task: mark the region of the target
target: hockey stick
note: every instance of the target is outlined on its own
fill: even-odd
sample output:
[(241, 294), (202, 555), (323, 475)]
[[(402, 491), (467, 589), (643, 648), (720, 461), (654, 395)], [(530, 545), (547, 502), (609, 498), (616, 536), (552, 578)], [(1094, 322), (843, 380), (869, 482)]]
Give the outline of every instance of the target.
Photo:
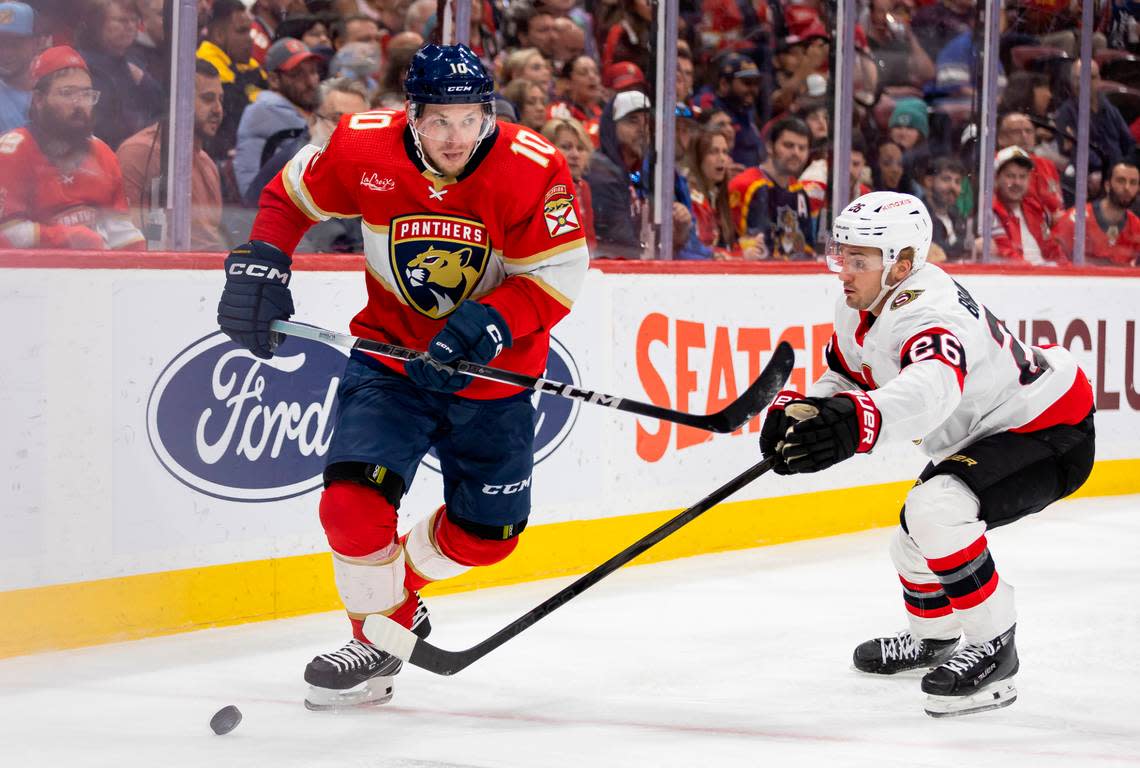
[(767, 458), (747, 469), (698, 502), (583, 576), (477, 645), (462, 651), (448, 651), (430, 644), (396, 622), (379, 614), (369, 615), (365, 622), (364, 632), (373, 644), (393, 655), (418, 667), (440, 675), (452, 675), (462, 670), (505, 643), (618, 569), (770, 470), (774, 462), (773, 458)]
[[(721, 410), (707, 415), (695, 415), (633, 400), (577, 388), (572, 385), (462, 361), (452, 366), (457, 371), (475, 377), (603, 406), (718, 433), (730, 433), (740, 428), (765, 407), (783, 384), (794, 365), (794, 353), (788, 342), (780, 342), (770, 360), (758, 378), (738, 398)], [(271, 330), (286, 335), (318, 341), (336, 346), (359, 350), (394, 359), (408, 361), (425, 354), (403, 347), (335, 332), (316, 327), (288, 321), (275, 320), (271, 324)]]

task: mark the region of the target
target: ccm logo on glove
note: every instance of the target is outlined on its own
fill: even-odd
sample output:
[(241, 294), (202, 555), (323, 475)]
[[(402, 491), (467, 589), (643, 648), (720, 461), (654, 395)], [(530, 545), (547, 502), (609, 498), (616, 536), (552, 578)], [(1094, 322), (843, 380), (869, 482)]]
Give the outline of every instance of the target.
[(227, 274), (235, 276), (243, 275), (268, 281), (279, 282), (283, 285), (288, 285), (291, 274), (288, 270), (281, 270), (275, 267), (263, 264), (235, 262), (231, 262), (227, 267)]
[(492, 341), (496, 344), (494, 354), (497, 357), (503, 350), (503, 343), (504, 339), (501, 329), (494, 323), (489, 323), (485, 328)]

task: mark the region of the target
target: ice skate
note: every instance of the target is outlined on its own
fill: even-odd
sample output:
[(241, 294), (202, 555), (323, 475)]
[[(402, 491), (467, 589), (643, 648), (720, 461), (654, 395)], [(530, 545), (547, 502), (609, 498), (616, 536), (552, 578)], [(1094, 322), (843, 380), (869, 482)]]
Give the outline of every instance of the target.
[(950, 659), (958, 642), (957, 638), (944, 640), (930, 639), (921, 640), (916, 638), (906, 629), (893, 636), (877, 638), (863, 642), (855, 650), (853, 656), (854, 666), (860, 671), (869, 673), (889, 675), (908, 670), (932, 668)]
[[(372, 645), (353, 638), (337, 651), (316, 656), (306, 667), (304, 677), (310, 688), (304, 702), (307, 709), (315, 711), (335, 710), (384, 704), (393, 697), (393, 678), (402, 668), (402, 661)], [(413, 618), (411, 630), (419, 637), (426, 638), (430, 633), (430, 622), (426, 605), (419, 599)]]
[(925, 711), (933, 717), (957, 716), (1010, 706), (1017, 698), (1014, 678), (1020, 666), (1014, 642), (1015, 626), (989, 642), (966, 645), (951, 658), (923, 677), (921, 688), (928, 695)]

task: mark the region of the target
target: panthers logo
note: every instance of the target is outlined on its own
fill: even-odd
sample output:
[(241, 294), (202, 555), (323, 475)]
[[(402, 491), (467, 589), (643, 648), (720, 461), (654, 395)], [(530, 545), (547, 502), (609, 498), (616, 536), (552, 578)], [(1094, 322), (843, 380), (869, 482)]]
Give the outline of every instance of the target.
[(392, 272), (401, 293), (410, 306), (430, 318), (439, 319), (447, 316), (474, 291), (488, 265), (490, 252), (488, 231), (480, 222), (451, 216), (420, 214), (394, 218), (390, 228), (390, 255)]
[(775, 238), (775, 258), (787, 259), (802, 255), (806, 249), (806, 241), (800, 228), (796, 212), (789, 207), (781, 206), (778, 211), (778, 221)]

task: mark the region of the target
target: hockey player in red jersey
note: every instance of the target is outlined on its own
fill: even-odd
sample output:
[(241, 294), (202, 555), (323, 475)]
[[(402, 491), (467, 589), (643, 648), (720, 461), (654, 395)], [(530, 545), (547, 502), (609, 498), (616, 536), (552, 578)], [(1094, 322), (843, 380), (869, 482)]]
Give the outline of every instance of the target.
[(936, 265), (925, 263), (933, 231), (925, 206), (912, 195), (875, 191), (853, 201), (836, 220), (827, 253), (828, 267), (839, 275), (845, 294), (837, 305), (833, 336), (826, 353), (828, 369), (806, 394), (783, 392), (773, 401), (760, 434), (762, 454), (775, 457), (777, 474), (816, 472), (890, 441), (914, 440), (931, 459), (906, 500), (890, 553), (902, 584), (909, 630), (862, 643), (854, 651), (854, 664), (860, 671), (883, 674), (933, 667), (921, 680), (928, 714), (944, 717), (1006, 706), (1015, 700), (1014, 676), (1018, 669), (1013, 588), (1000, 578), (986, 541), (985, 531), (1036, 512), (1079, 488), (1089, 476), (1094, 460), (1093, 398), (1089, 381), (1064, 347), (1029, 347), (1015, 338), (995, 315)]
[(63, 248), (145, 250), (145, 237), (130, 221), (120, 167), (115, 155), (107, 145), (90, 134), (94, 125), (93, 108), (100, 95), (93, 87), (86, 61), (71, 47), (57, 46), (44, 51), (32, 62), (31, 71), (35, 83), (27, 126), (0, 135), (0, 246), (23, 248)]
[[(337, 421), (328, 455), (319, 514), (332, 551), (336, 583), (352, 625), (352, 639), (338, 651), (319, 655), (306, 668), (309, 708), (324, 709), (387, 701), (401, 661), (372, 646), (362, 631), (365, 617), (382, 613), (425, 637), (430, 625), (418, 592), (425, 584), (502, 560), (513, 551), (529, 515), (535, 413), (528, 391), (455, 373), (448, 365), (461, 359), (537, 376), (544, 370), (551, 328), (568, 312), (584, 281), (588, 254), (566, 161), (543, 137), (520, 126), (495, 124), (492, 79), (467, 47), (427, 45), (415, 55), (405, 82), (407, 110), (380, 110), (344, 116), (324, 148), (305, 147), (264, 190), (249, 243), (234, 250), (226, 260), (227, 283), (219, 308), (219, 324), (236, 342), (260, 357), (272, 356), (276, 344), (268, 323), (292, 315), (289, 256), (308, 225), (332, 217), (362, 216), (368, 302), (350, 323), (354, 335), (428, 351), (406, 365), (354, 351), (340, 384)], [(445, 504), (397, 539), (397, 508), (424, 454), (435, 448), (443, 475)]]

